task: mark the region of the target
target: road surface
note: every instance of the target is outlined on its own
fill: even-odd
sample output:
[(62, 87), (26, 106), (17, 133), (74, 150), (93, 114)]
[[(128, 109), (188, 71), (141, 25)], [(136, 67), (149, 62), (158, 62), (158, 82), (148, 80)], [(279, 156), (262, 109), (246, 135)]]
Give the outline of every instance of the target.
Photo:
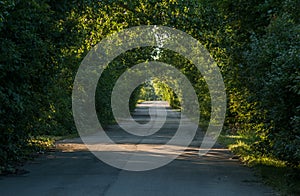
[[(9, 195), (46, 195), (50, 196), (61, 195), (65, 196), (71, 195), (129, 196), (183, 196), (187, 195), (196, 196), (204, 195), (207, 196), (222, 195), (237, 196), (241, 195), (246, 196), (251, 195), (255, 196), (264, 195), (277, 195), (270, 188), (262, 184), (258, 178), (254, 175), (252, 170), (244, 166), (237, 160), (232, 158), (233, 155), (227, 150), (216, 144), (210, 152), (204, 156), (198, 156), (198, 146), (203, 136), (202, 132), (198, 130), (191, 145), (179, 156), (175, 160), (164, 166), (154, 169), (146, 171), (128, 171), (113, 167), (101, 161), (85, 147), (80, 138), (62, 140), (57, 143), (57, 151), (51, 152), (25, 164), (23, 168), (27, 173), (20, 175), (0, 177), (0, 195), (4, 196)], [(106, 130), (107, 134), (118, 144), (99, 144), (97, 150), (112, 154), (117, 152), (113, 149), (120, 144), (125, 150), (120, 153), (127, 154), (134, 151), (145, 152), (154, 157), (165, 157), (170, 156), (170, 148), (164, 152), (161, 147), (159, 152), (156, 152), (157, 146), (164, 144), (174, 136), (179, 119), (180, 113), (168, 108), (166, 121), (161, 129), (157, 132), (149, 136), (140, 137), (129, 134), (116, 125), (111, 126)], [(166, 102), (146, 102), (139, 106), (133, 116), (136, 121), (140, 123), (145, 123), (149, 121), (148, 110), (152, 107), (166, 107)], [(173, 150), (175, 154), (179, 149), (175, 146)]]

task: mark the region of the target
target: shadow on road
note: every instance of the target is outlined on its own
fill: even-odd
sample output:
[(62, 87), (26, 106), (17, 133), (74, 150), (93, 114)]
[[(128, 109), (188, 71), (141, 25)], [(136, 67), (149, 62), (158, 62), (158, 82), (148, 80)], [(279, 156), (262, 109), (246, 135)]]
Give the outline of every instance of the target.
[[(131, 156), (131, 152), (141, 152), (137, 156), (147, 155), (148, 159), (145, 160), (157, 159), (159, 157), (176, 157), (173, 161), (162, 167), (147, 171), (141, 171), (137, 172), (122, 170), (111, 166), (98, 159), (87, 147), (80, 138), (68, 139), (57, 142), (57, 151), (49, 153), (27, 163), (23, 168), (30, 172), (23, 175), (0, 178), (0, 185), (1, 195), (98, 195), (123, 195), (133, 196), (138, 195), (172, 196), (184, 195), (276, 195), (273, 191), (260, 183), (251, 170), (241, 165), (237, 159), (232, 159), (233, 155), (228, 150), (217, 144), (205, 156), (199, 156), (198, 153), (203, 136), (203, 132), (199, 129), (190, 146), (186, 148), (180, 145), (165, 145), (174, 135), (178, 126), (178, 120), (179, 116), (178, 111), (173, 111), (168, 107), (167, 120), (159, 131), (147, 137), (135, 136), (126, 132), (116, 125), (110, 126), (106, 131), (110, 138), (114, 140), (116, 144), (100, 143), (98, 138), (94, 144), (98, 152), (126, 156), (117, 156), (115, 161), (124, 157)], [(147, 103), (139, 107), (137, 111), (133, 116), (137, 119), (144, 122), (148, 120), (149, 116), (145, 114), (148, 110)], [(94, 139), (97, 135), (87, 136)], [(177, 156), (182, 149), (183, 153)], [(146, 162), (138, 164), (149, 164)]]

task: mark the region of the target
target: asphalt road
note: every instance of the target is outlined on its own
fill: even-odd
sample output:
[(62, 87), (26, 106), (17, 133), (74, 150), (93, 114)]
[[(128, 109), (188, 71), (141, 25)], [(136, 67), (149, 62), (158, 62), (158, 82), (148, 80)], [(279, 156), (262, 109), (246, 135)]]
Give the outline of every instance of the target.
[[(89, 151), (80, 138), (68, 139), (58, 142), (56, 151), (45, 154), (25, 164), (23, 168), (27, 173), (21, 175), (5, 176), (0, 176), (0, 195), (47, 195), (51, 196), (60, 195), (86, 195), (121, 196), (181, 196), (218, 195), (222, 196), (231, 195), (243, 196), (276, 195), (270, 188), (262, 184), (254, 174), (252, 170), (244, 166), (236, 159), (232, 159), (233, 155), (226, 149), (217, 144), (204, 156), (198, 156), (198, 147), (204, 135), (199, 129), (190, 146), (179, 156), (175, 155), (184, 147), (171, 145), (165, 148), (160, 147), (174, 137), (178, 124), (180, 113), (168, 108), (166, 121), (161, 129), (157, 132), (148, 136), (135, 136), (126, 132), (116, 125), (108, 127), (106, 132), (116, 144), (110, 144), (106, 142), (99, 142), (92, 151), (106, 154), (112, 163), (120, 161), (126, 165), (134, 164), (131, 168), (135, 166), (141, 170), (156, 163), (161, 158), (170, 157), (176, 159), (163, 166), (145, 171), (129, 171), (114, 167), (102, 161)], [(137, 109), (133, 116), (136, 121), (142, 123), (149, 122), (149, 107), (166, 107), (166, 102), (146, 102)], [(137, 161), (135, 156), (130, 155), (134, 152), (139, 152), (138, 157), (146, 157), (151, 159), (143, 159), (153, 163)], [(95, 138), (97, 135), (86, 137)], [(121, 146), (122, 151), (118, 150)]]

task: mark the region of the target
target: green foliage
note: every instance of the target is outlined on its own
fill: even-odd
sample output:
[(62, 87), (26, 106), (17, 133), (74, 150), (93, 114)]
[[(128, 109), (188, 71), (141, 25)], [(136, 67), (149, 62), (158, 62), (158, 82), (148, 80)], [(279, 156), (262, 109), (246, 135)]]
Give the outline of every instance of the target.
[(180, 108), (180, 105), (181, 97), (178, 97), (172, 89), (172, 88), (167, 85), (164, 83), (158, 80), (154, 80), (154, 82), (153, 86), (156, 94), (160, 96), (162, 99), (163, 100), (168, 101), (168, 102), (172, 108)]
[(48, 5), (43, 1), (38, 1), (31, 0), (27, 1), (1, 1), (1, 6), (0, 45), (0, 79), (1, 83), (0, 92), (0, 101), (1, 105), (0, 112), (0, 136), (1, 140), (0, 149), (0, 166), (10, 166), (11, 162), (20, 160), (20, 156), (23, 150), (23, 147), (27, 146), (27, 139), (30, 134), (36, 134), (40, 117), (42, 112), (48, 110), (47, 99), (47, 90), (51, 84), (51, 75), (54, 71), (51, 61), (51, 56), (52, 50), (51, 43), (51, 36), (52, 32), (51, 28), (52, 24), (50, 17), (52, 13)]
[(287, 161), (288, 163), (297, 165), (300, 164), (300, 156), (299, 151), (300, 147), (299, 132), (299, 120), (300, 95), (299, 91), (300, 63), (300, 39), (299, 35), (300, 29), (300, 24), (296, 24), (294, 20), (287, 14), (283, 14), (271, 22), (266, 31), (266, 35), (259, 38), (254, 35), (252, 36), (251, 49), (245, 53), (247, 62), (246, 69), (246, 73), (249, 79), (248, 88), (252, 93), (252, 99), (260, 102), (258, 108), (262, 111), (266, 111), (265, 122), (266, 127), (270, 129), (266, 138), (264, 138), (263, 143), (270, 143), (269, 147), (262, 150), (270, 151), (279, 158)]
[[(300, 109), (299, 32), (299, 0), (287, 0), (251, 1), (243, 0), (225, 1), (191, 0), (187, 1), (171, 0), (146, 0), (126, 2), (118, 0), (101, 1), (81, 0), (68, 1), (64, 0), (5, 0), (0, 2), (0, 121), (0, 167), (9, 167), (14, 161), (19, 161), (24, 147), (31, 145), (29, 138), (41, 135), (61, 135), (72, 134), (76, 130), (72, 119), (71, 106), (72, 85), (76, 72), (81, 61), (90, 49), (105, 37), (126, 28), (141, 25), (164, 25), (184, 31), (200, 41), (209, 51), (221, 69), (227, 90), (228, 104), (226, 125), (228, 133), (236, 133), (254, 138), (249, 151), (258, 156), (267, 156), (274, 157), (294, 166), (299, 165), (300, 153)], [(99, 81), (96, 93), (96, 108), (99, 120), (106, 125), (114, 121), (110, 105), (110, 95), (113, 87), (118, 78), (125, 70), (138, 63), (154, 60), (153, 54), (155, 48), (147, 47), (132, 50), (122, 54), (111, 62)], [(201, 117), (208, 121), (210, 117), (210, 96), (205, 80), (191, 62), (179, 55), (166, 50), (161, 50), (160, 61), (173, 65), (188, 77), (197, 94), (200, 104)], [(181, 93), (175, 94), (164, 81), (157, 81), (154, 77), (153, 83), (156, 93), (169, 102), (174, 107), (180, 107)], [(129, 109), (133, 109), (144, 87), (140, 86), (132, 94)], [(171, 84), (178, 85), (175, 79)]]
[(160, 98), (156, 93), (152, 83), (154, 82), (152, 81), (146, 81), (145, 83), (141, 85), (139, 90), (138, 97), (139, 100), (152, 101), (157, 100), (161, 100), (161, 96)]
[(215, 55), (217, 60), (221, 66), (227, 89), (227, 93), (229, 98), (228, 102), (227, 123), (230, 132), (237, 133), (255, 138), (249, 152), (263, 156), (277, 157), (287, 163), (295, 166), (299, 165), (299, 102), (300, 98), (298, 93), (299, 83), (299, 1), (275, 1), (256, 2), (254, 1), (239, 1), (235, 3), (231, 1), (216, 1), (215, 4), (219, 11), (219, 15), (225, 23), (219, 27), (221, 33), (217, 33), (216, 41), (223, 52), (219, 52), (214, 49), (212, 51)]

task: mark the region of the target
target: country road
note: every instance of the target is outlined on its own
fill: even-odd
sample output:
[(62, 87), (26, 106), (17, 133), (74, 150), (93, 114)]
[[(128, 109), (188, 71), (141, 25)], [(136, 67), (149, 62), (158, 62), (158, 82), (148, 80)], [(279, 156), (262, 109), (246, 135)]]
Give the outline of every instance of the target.
[[(109, 126), (105, 131), (116, 144), (96, 142), (101, 140), (95, 140), (96, 145), (90, 148), (95, 151), (94, 154), (89, 151), (80, 138), (68, 139), (57, 142), (57, 150), (41, 156), (36, 159), (25, 164), (23, 169), (29, 172), (21, 175), (0, 177), (0, 196), (19, 195), (46, 195), (50, 196), (61, 195), (70, 195), (131, 196), (197, 196), (201, 195), (244, 196), (277, 195), (274, 191), (260, 182), (251, 169), (244, 166), (236, 159), (232, 159), (232, 155), (228, 150), (217, 144), (204, 156), (198, 156), (198, 149), (204, 135), (199, 129), (190, 146), (185, 149), (181, 146), (169, 145), (164, 147), (162, 145), (171, 140), (177, 130), (180, 113), (169, 108), (165, 102), (145, 102), (138, 106), (133, 116), (136, 121), (144, 124), (149, 121), (149, 108), (154, 107), (161, 109), (166, 108), (166, 121), (158, 131), (148, 136), (137, 136), (126, 132), (116, 125)], [(96, 157), (98, 152), (108, 157), (108, 161), (120, 165), (124, 164), (130, 168), (141, 170), (148, 167), (150, 168), (165, 157), (176, 158), (174, 160), (161, 167), (145, 171), (127, 171), (109, 165)], [(97, 134), (91, 136), (87, 136), (86, 140), (96, 138)], [(177, 153), (183, 149), (184, 153), (177, 157)], [(133, 152), (142, 153), (132, 157)], [(127, 157), (131, 158), (125, 161)]]

